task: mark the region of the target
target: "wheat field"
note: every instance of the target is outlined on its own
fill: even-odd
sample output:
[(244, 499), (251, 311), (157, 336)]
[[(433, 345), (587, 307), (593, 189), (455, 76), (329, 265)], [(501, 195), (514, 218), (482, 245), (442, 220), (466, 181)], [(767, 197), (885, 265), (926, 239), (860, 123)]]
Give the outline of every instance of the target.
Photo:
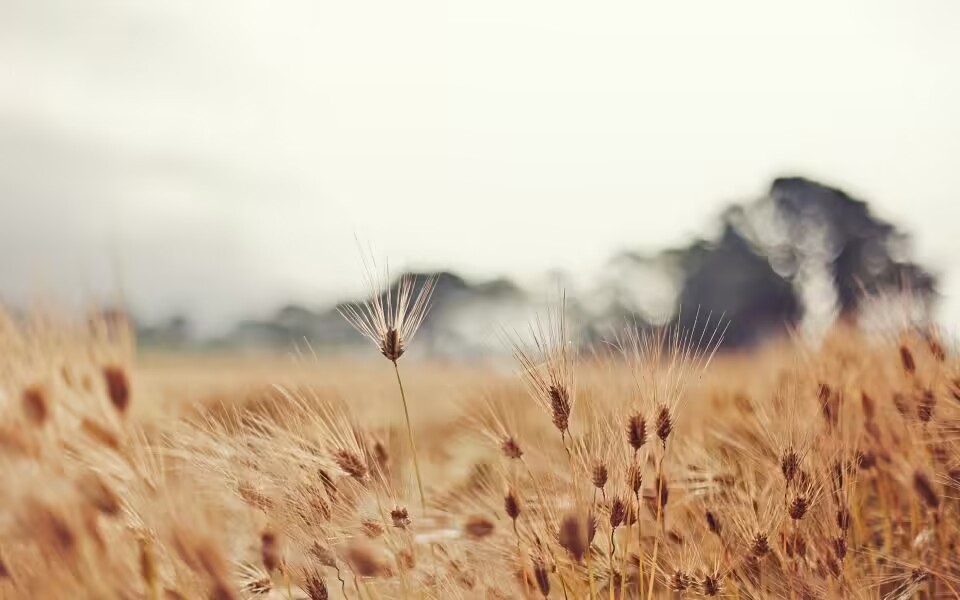
[(547, 315), (531, 315), (531, 330), (503, 336), (514, 359), (470, 364), (409, 359), (405, 354), (429, 308), (429, 286), (402, 285), (343, 314), (370, 340), (370, 361), (318, 359), (308, 353), (287, 357), (140, 356), (124, 323), (4, 317), (0, 326), (0, 469), (0, 597), (15, 599), (294, 599), (552, 598), (579, 599), (716, 597), (755, 598), (960, 598), (960, 450), (960, 377), (956, 356), (936, 330), (906, 326), (882, 335), (840, 323), (815, 343), (799, 335), (744, 354), (717, 353), (727, 323), (704, 314), (691, 326), (639, 331), (626, 325), (598, 347), (582, 348), (571, 336), (561, 300)]

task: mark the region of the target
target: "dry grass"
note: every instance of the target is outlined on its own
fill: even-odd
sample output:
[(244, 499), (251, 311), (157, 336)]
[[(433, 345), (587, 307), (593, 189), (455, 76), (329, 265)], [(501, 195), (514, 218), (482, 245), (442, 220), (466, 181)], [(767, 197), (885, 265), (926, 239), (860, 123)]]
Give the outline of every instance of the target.
[(485, 598), (652, 598), (718, 596), (745, 598), (960, 598), (960, 434), (960, 362), (939, 338), (911, 331), (879, 339), (840, 325), (815, 347), (796, 340), (746, 355), (710, 358), (724, 327), (702, 321), (693, 331), (619, 332), (604, 352), (577, 355), (559, 310), (531, 328), (532, 339), (517, 339), (512, 365), (397, 364), (412, 338), (388, 303), (373, 312), (374, 362), (359, 364), (255, 358), (136, 358), (125, 329), (101, 323), (77, 327), (45, 321), (0, 324), (0, 469), (0, 598), (286, 599)]

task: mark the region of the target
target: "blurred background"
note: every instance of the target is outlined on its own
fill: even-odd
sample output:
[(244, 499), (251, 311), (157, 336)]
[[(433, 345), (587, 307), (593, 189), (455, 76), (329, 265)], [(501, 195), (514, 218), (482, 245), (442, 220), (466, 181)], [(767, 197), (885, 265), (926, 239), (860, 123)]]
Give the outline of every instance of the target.
[(715, 2), (350, 2), (223, 0), (0, 0), (0, 298), (20, 310), (40, 300), (82, 310), (125, 310), (136, 320), (145, 346), (180, 349), (286, 349), (305, 337), (323, 351), (356, 343), (334, 305), (364, 296), (360, 247), (389, 260), (392, 272), (440, 273), (434, 312), (424, 333), (430, 353), (479, 354), (498, 346), (496, 328), (517, 326), (560, 285), (565, 288), (588, 340), (627, 318), (646, 323), (678, 318), (678, 306), (725, 312), (732, 321), (727, 343), (746, 347), (793, 326), (812, 326), (861, 315), (865, 299), (909, 290), (913, 307), (953, 330), (960, 319), (960, 243), (954, 233), (960, 172), (960, 4), (946, 0), (776, 3), (762, 0)]

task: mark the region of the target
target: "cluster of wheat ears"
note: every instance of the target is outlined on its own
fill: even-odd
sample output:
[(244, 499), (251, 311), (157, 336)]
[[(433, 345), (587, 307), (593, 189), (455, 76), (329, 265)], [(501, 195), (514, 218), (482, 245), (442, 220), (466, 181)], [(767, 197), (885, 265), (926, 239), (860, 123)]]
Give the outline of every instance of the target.
[(0, 325), (0, 470), (0, 598), (234, 599), (529, 598), (602, 599), (719, 596), (750, 598), (960, 598), (960, 450), (960, 383), (957, 359), (934, 330), (905, 326), (893, 335), (876, 336), (841, 324), (814, 345), (798, 338), (746, 355), (716, 355), (726, 324), (708, 316), (652, 330), (627, 327), (588, 352), (570, 338), (563, 300), (526, 332), (507, 336), (517, 367), (511, 372), (476, 365), (477, 377), (463, 376), (463, 366), (429, 366), (440, 386), (417, 385), (426, 367), (401, 363), (428, 311), (432, 284), (405, 279), (391, 290), (374, 279), (370, 301), (343, 312), (389, 363), (389, 387), (350, 385), (346, 367), (318, 385), (276, 385), (270, 393), (189, 407), (165, 418), (134, 417), (132, 407), (155, 401), (146, 385), (137, 385), (132, 339), (115, 321), (76, 326), (5, 319)]

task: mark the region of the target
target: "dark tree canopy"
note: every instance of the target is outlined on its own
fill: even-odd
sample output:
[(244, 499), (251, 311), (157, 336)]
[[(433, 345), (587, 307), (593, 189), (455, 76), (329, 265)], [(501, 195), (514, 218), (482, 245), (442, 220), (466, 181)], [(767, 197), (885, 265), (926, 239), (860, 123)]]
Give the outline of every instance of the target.
[(722, 233), (716, 241), (700, 241), (673, 252), (682, 270), (682, 285), (679, 300), (684, 325), (691, 325), (696, 307), (704, 307), (716, 312), (723, 311), (732, 322), (725, 343), (735, 347), (750, 344), (798, 322), (804, 317), (803, 293), (810, 272), (823, 272), (833, 282), (836, 308), (842, 317), (856, 313), (865, 297), (887, 291), (908, 291), (927, 299), (936, 295), (936, 277), (909, 259), (908, 236), (893, 225), (873, 215), (865, 202), (853, 198), (844, 192), (803, 178), (776, 178), (768, 195), (751, 203), (731, 207), (722, 216)]

